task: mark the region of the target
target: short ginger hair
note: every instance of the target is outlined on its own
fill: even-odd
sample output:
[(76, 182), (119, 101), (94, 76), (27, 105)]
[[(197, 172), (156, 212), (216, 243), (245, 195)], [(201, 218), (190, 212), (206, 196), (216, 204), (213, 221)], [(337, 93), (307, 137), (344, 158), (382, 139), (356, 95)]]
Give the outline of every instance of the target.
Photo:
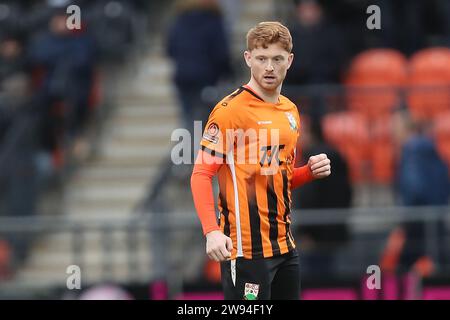
[(288, 28), (279, 22), (273, 21), (267, 22), (260, 22), (254, 27), (249, 30), (247, 34), (247, 50), (250, 51), (258, 47), (267, 48), (269, 44), (278, 43), (289, 53), (292, 51), (292, 38)]

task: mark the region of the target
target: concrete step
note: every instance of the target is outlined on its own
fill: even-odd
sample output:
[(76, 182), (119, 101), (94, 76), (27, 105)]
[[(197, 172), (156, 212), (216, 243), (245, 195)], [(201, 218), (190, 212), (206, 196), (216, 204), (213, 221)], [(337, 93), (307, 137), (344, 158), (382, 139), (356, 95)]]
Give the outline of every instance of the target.
[(152, 82), (150, 78), (146, 81), (139, 81), (132, 86), (129, 91), (129, 94), (137, 95), (141, 95), (145, 97), (158, 99), (159, 98), (172, 97), (176, 93), (173, 87), (166, 83), (161, 83), (157, 84)]
[(144, 117), (144, 118), (153, 117), (159, 118), (160, 117), (168, 118), (173, 117), (177, 117), (179, 110), (178, 105), (174, 105), (170, 104), (166, 105), (155, 105), (152, 101), (148, 101), (140, 104), (136, 104), (135, 102), (124, 103), (121, 107), (117, 109), (116, 114), (117, 118), (130, 118), (132, 119)]
[(163, 56), (154, 55), (150, 55), (143, 60), (140, 69), (139, 75), (145, 75), (164, 76), (171, 75), (174, 67), (171, 59), (167, 57)]
[(102, 148), (102, 157), (108, 157), (109, 159), (126, 158), (136, 158), (140, 157), (148, 159), (159, 159), (166, 155), (170, 152), (171, 147), (169, 143), (160, 143), (163, 145), (154, 145), (156, 144), (148, 145), (132, 145), (116, 143), (109, 143)]
[(106, 184), (99, 187), (88, 187), (88, 188), (72, 186), (68, 187), (64, 197), (66, 206), (67, 209), (73, 202), (101, 202), (112, 201), (116, 202), (123, 201), (128, 203), (133, 202), (138, 202), (141, 198), (145, 196), (146, 188), (146, 184), (144, 183), (138, 185), (133, 183), (131, 184), (122, 184), (116, 185)]
[(149, 126), (144, 124), (129, 126), (114, 127), (108, 128), (108, 132), (105, 136), (111, 136), (112, 139), (119, 138), (153, 137), (158, 137), (162, 139), (167, 139), (167, 141), (170, 141), (170, 137), (173, 130), (177, 128), (176, 124), (170, 123), (159, 123), (161, 124)]
[(132, 168), (130, 167), (138, 168), (154, 166), (159, 166), (165, 158), (164, 157), (155, 159), (141, 158), (143, 157), (134, 158), (130, 158), (122, 159), (124, 158), (110, 159), (102, 157), (95, 158), (95, 163), (102, 166), (106, 168), (118, 168), (118, 170), (121, 168)]
[[(78, 196), (73, 196), (73, 194), (65, 193), (63, 200), (63, 204), (65, 212), (69, 213), (70, 211), (84, 213), (84, 217), (91, 213), (93, 214), (97, 212), (114, 212), (118, 213), (125, 212), (131, 212), (132, 208), (136, 205), (136, 201), (135, 197), (125, 198), (121, 197), (117, 198), (84, 198), (82, 199)], [(82, 189), (82, 186), (77, 189)]]
[(158, 154), (154, 153), (150, 154), (147, 156), (138, 155), (132, 156), (128, 155), (119, 155), (112, 157), (105, 156), (99, 155), (97, 160), (101, 162), (106, 166), (133, 166), (137, 167), (149, 165), (159, 165), (165, 159), (170, 156), (170, 150), (165, 153)]
[(146, 64), (141, 67), (139, 72), (135, 80), (136, 82), (142, 81), (146, 83), (151, 83), (155, 85), (172, 84), (173, 67), (171, 63), (169, 63), (165, 60), (159, 58), (158, 63)]
[(101, 219), (117, 219), (129, 217), (133, 212), (135, 202), (133, 202), (132, 205), (127, 204), (127, 209), (122, 209), (118, 206), (122, 204), (115, 205), (110, 208), (101, 208), (86, 210), (81, 210), (77, 207), (73, 205), (65, 209), (64, 213), (69, 216), (77, 220), (83, 221), (87, 217), (91, 217)]
[(124, 125), (145, 124), (150, 126), (155, 125), (159, 123), (178, 123), (179, 115), (177, 110), (169, 110), (164, 113), (159, 114), (152, 111), (150, 106), (149, 110), (142, 110), (142, 112), (131, 113), (125, 114), (118, 114), (112, 119), (107, 123), (114, 125)]
[(120, 137), (113, 139), (106, 139), (102, 146), (102, 150), (111, 149), (130, 150), (131, 153), (133, 153), (135, 149), (148, 150), (155, 150), (164, 151), (163, 148), (170, 149), (172, 145), (172, 142), (169, 142), (165, 139), (158, 137), (147, 137), (146, 136), (132, 139), (125, 137)]
[(133, 105), (149, 105), (158, 106), (173, 105), (177, 105), (178, 102), (176, 94), (170, 95), (162, 95), (150, 96), (147, 94), (138, 93), (134, 92), (129, 92), (121, 95), (116, 98), (117, 105), (126, 105), (124, 106)]
[(61, 205), (62, 215), (68, 215), (72, 219), (82, 223), (89, 219), (98, 219), (103, 218), (109, 221), (116, 219), (122, 219), (130, 216), (133, 212), (138, 202), (134, 198), (128, 199), (102, 199), (96, 200), (88, 199), (80, 200), (76, 198), (65, 195)]
[(95, 165), (94, 164), (85, 166), (78, 172), (76, 174), (71, 183), (76, 184), (88, 184), (92, 182), (94, 183), (101, 180), (105, 183), (116, 180), (125, 181), (137, 179), (139, 181), (142, 179), (146, 179), (153, 176), (157, 173), (158, 167), (149, 165), (150, 166), (138, 167), (105, 167), (100, 163)]
[(174, 114), (170, 114), (168, 115), (158, 115), (136, 116), (132, 117), (128, 116), (118, 116), (108, 122), (109, 125), (116, 126), (130, 126), (141, 125), (152, 126), (157, 125), (163, 123), (173, 123), (175, 126), (178, 122), (178, 115)]

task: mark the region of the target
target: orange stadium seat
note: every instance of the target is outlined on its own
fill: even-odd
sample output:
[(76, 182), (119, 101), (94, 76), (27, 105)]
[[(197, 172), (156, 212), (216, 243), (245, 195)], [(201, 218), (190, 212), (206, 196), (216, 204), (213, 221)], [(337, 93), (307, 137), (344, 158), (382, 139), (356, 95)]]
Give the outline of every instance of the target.
[(450, 112), (446, 112), (448, 113), (442, 114), (434, 120), (434, 131), (435, 139), (438, 151), (444, 160), (450, 168)]
[(413, 55), (410, 61), (408, 83), (407, 102), (413, 116), (417, 119), (430, 119), (442, 112), (450, 109), (450, 49), (443, 47), (436, 47), (422, 50)]
[(339, 112), (325, 115), (322, 120), (322, 124), (324, 133), (324, 137), (326, 141), (336, 147), (346, 159), (350, 169), (351, 179), (353, 183), (364, 182), (367, 178), (366, 173), (366, 169), (369, 152), (368, 154), (369, 139), (367, 121), (365, 117), (358, 113), (354, 112)]
[(393, 134), (393, 123), (391, 117), (384, 117), (373, 121), (371, 128), (370, 154), (372, 169), (372, 178), (374, 182), (386, 184), (392, 182), (394, 176), (395, 164), (395, 148)]
[(352, 61), (345, 80), (345, 84), (347, 88), (347, 92), (346, 96), (349, 109), (360, 112), (371, 117), (386, 114), (401, 103), (401, 90), (407, 82), (407, 58), (401, 53), (392, 49), (370, 49), (359, 54)]

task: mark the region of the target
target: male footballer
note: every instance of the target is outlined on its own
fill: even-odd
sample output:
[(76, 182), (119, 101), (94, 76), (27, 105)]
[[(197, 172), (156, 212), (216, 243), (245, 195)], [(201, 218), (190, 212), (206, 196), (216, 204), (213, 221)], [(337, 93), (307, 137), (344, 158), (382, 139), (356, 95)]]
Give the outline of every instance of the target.
[[(220, 101), (211, 112), (201, 141), (201, 148), (198, 154), (191, 178), (191, 186), (194, 202), (206, 240), (206, 251), (209, 258), (221, 262), (221, 276), (225, 299), (298, 299), (300, 292), (299, 259), (295, 243), (290, 230), (291, 190), (315, 179), (325, 178), (331, 174), (330, 161), (325, 154), (311, 156), (306, 166), (294, 168), (297, 141), (300, 135), (300, 117), (296, 105), (280, 94), (283, 81), (294, 57), (292, 52), (292, 40), (289, 30), (279, 22), (262, 22), (250, 29), (247, 35), (247, 49), (244, 53), (245, 62), (250, 69), (250, 81)], [(218, 202), (220, 218), (217, 224), (212, 184), (212, 178), (217, 174), (220, 192)]]

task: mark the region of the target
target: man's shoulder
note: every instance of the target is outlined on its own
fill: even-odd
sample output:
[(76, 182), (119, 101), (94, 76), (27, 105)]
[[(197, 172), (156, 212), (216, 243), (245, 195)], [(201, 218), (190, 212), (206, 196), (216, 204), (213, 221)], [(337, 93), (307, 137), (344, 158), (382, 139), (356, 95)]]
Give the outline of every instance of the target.
[(280, 102), (281, 102), (285, 105), (290, 107), (293, 108), (297, 108), (296, 104), (290, 100), (290, 99), (285, 96), (280, 94), (280, 98), (279, 96)]
[(242, 87), (236, 89), (224, 97), (217, 103), (215, 107), (218, 108), (223, 108), (225, 107), (230, 110), (235, 109), (236, 106), (240, 105), (248, 99), (243, 93), (243, 91)]
[(284, 107), (286, 111), (295, 112), (293, 113), (299, 114), (299, 109), (297, 105), (289, 99), (286, 97), (282, 95), (280, 95), (280, 101)]

